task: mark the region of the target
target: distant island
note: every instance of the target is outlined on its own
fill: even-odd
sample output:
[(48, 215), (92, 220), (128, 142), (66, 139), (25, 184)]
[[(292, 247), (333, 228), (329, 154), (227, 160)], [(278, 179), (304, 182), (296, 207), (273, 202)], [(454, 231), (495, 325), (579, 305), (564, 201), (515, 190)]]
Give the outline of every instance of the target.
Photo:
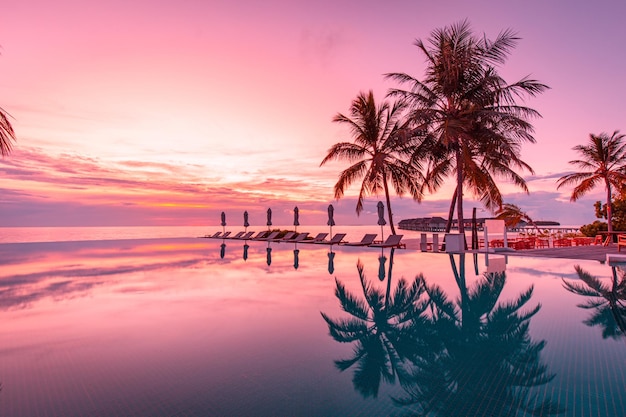
[[(440, 232), (445, 231), (447, 220), (438, 216), (433, 217), (429, 217), (406, 219), (400, 220), (398, 227), (399, 229), (419, 231)], [(534, 222), (537, 227), (556, 226), (560, 226), (560, 223), (555, 221), (536, 221)], [(493, 217), (489, 218), (478, 218), (476, 219), (478, 230), (482, 229), (485, 220), (494, 219)], [(520, 221), (516, 228), (519, 229), (528, 226), (528, 222)], [(464, 222), (467, 227), (471, 227), (471, 219), (466, 219)], [(452, 229), (458, 229), (456, 218), (452, 224)]]

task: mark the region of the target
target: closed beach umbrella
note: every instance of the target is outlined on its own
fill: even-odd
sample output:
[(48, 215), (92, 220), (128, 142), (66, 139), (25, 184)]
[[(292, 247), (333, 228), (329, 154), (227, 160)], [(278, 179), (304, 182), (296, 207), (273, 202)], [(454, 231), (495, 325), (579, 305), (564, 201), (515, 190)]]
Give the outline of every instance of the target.
[(387, 224), (386, 223), (384, 216), (384, 207), (383, 203), (379, 201), (377, 205), (378, 216), (378, 220), (377, 224), (381, 226), (381, 239), (385, 240), (384, 239), (383, 230), (383, 226)]
[(246, 211), (244, 211), (243, 216), (244, 220), (244, 224), (243, 224), (246, 231), (247, 233), (247, 227), (249, 227), (248, 214), (248, 212)]
[(294, 209), (294, 224), (296, 232), (297, 230), (297, 226), (299, 226), (299, 210), (297, 206)]
[(336, 225), (335, 224), (334, 217), (334, 208), (332, 204), (331, 203), (328, 207), (328, 220), (327, 225), (331, 226), (330, 227), (330, 237), (332, 240), (332, 226)]
[(299, 266), (299, 251), (298, 249), (294, 249), (293, 254), (294, 252), (294, 269), (296, 269), (297, 270)]
[(268, 208), (267, 213), (267, 223), (268, 229), (269, 231), (269, 227), (272, 226), (272, 222), (271, 220), (272, 216), (272, 212), (271, 208)]
[(386, 221), (384, 217), (384, 205), (383, 203), (379, 201), (377, 205), (378, 217), (378, 222), (377, 224), (382, 226), (386, 225)]
[(248, 252), (249, 246), (248, 244), (244, 244), (243, 249), (243, 257), (244, 261), (248, 259)]
[(223, 231), (225, 231), (226, 221), (226, 217), (225, 212), (221, 212), (221, 226), (223, 227)]
[(220, 247), (220, 258), (222, 258), (223, 259), (225, 255), (226, 244), (224, 243), (222, 243)]
[(266, 262), (268, 266), (271, 265), (272, 260), (271, 257), (271, 253), (272, 249), (271, 247), (267, 247), (266, 250), (267, 254), (266, 255)]
[(334, 261), (335, 253), (331, 251), (331, 252), (328, 253), (328, 270), (329, 274), (333, 274), (334, 272)]

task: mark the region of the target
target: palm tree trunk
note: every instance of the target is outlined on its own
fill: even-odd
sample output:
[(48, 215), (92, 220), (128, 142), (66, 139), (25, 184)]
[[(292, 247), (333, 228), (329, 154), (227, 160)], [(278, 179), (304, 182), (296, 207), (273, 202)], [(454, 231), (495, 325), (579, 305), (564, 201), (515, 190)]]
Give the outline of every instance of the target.
[(392, 215), (391, 205), (390, 200), (389, 191), (386, 179), (384, 180), (383, 181), (385, 194), (388, 212), (389, 222), (391, 230), (393, 235), (396, 235), (396, 232), (394, 226)]
[(464, 234), (463, 202), (463, 170), (461, 150), (459, 145), (459, 149), (456, 150), (457, 188), (457, 209), (458, 231), (460, 234)]
[(454, 213), (454, 209), (456, 205), (457, 195), (457, 190), (455, 187), (455, 189), (450, 206), (449, 211), (448, 219), (446, 224), (445, 233), (450, 233), (450, 232), (452, 225), (453, 217)]
[(612, 241), (612, 233), (611, 235), (612, 229), (612, 197), (611, 186), (610, 182), (606, 179), (607, 197), (607, 213), (608, 229), (609, 235), (610, 236)]

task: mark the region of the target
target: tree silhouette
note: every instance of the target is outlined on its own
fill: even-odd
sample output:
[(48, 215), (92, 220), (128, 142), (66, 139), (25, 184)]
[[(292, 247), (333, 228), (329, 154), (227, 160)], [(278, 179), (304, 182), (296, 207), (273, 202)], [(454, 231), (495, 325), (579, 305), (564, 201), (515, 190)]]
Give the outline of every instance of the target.
[(367, 195), (384, 193), (386, 200), (391, 231), (396, 234), (394, 225), (390, 199), (389, 182), (398, 195), (409, 194), (416, 200), (421, 200), (422, 194), (420, 180), (423, 178), (416, 161), (410, 162), (412, 151), (401, 117), (403, 107), (401, 103), (390, 104), (386, 102), (377, 107), (372, 90), (368, 94), (360, 93), (350, 107), (351, 118), (338, 113), (332, 121), (349, 125), (355, 142), (341, 142), (332, 146), (320, 165), (332, 160), (345, 160), (354, 164), (342, 171), (334, 188), (335, 198), (340, 199), (348, 187), (355, 181), (362, 180), (355, 213), (360, 214), (363, 209), (363, 200)]
[(405, 90), (393, 88), (388, 94), (407, 102), (408, 116), (412, 128), (434, 143), (431, 147), (436, 153), (426, 178), (431, 188), (438, 188), (445, 176), (454, 175), (456, 180), (456, 190), (455, 199), (460, 233), (464, 233), (463, 192), (466, 185), (491, 209), (500, 204), (502, 199), (495, 180), (495, 176), (504, 178), (527, 191), (526, 182), (514, 169), (533, 170), (520, 158), (521, 146), (524, 142), (534, 143), (533, 128), (529, 120), (540, 115), (534, 110), (519, 104), (518, 99), (525, 97), (532, 97), (544, 91), (548, 86), (531, 79), (523, 79), (508, 85), (495, 68), (504, 64), (519, 39), (511, 30), (502, 31), (494, 41), (475, 35), (467, 20), (434, 30), (426, 43), (419, 39), (415, 43), (426, 59), (425, 77), (421, 80), (404, 73), (392, 73), (385, 76), (409, 87)]
[(613, 265), (612, 270), (611, 284), (609, 285), (576, 265), (575, 270), (582, 283), (563, 280), (564, 287), (569, 291), (575, 294), (590, 298), (586, 303), (578, 304), (578, 307), (586, 309), (594, 310), (593, 314), (583, 322), (590, 327), (599, 326), (602, 328), (602, 337), (617, 339), (626, 337), (626, 272), (620, 269), (618, 277), (618, 269)]
[[(350, 292), (337, 278), (335, 294), (343, 310), (352, 317), (339, 319), (332, 319), (322, 311), (321, 315), (328, 325), (330, 335), (339, 343), (355, 343), (352, 357), (335, 361), (335, 365), (340, 371), (344, 371), (356, 364), (353, 379), (354, 388), (365, 397), (377, 397), (381, 382), (395, 383), (396, 379), (403, 385), (409, 377), (406, 371), (409, 363), (419, 357), (419, 351), (423, 348), (423, 344), (415, 334), (414, 327), (417, 323), (424, 322), (423, 311), (427, 305), (419, 300), (424, 291), (423, 277), (418, 276), (411, 284), (404, 279), (400, 279), (392, 295), (391, 290), (391, 269), (387, 277), (388, 281), (385, 292), (371, 285), (364, 274), (363, 265), (359, 259), (357, 269), (363, 294), (363, 299)], [(389, 265), (393, 264), (393, 249)]]
[(461, 294), (458, 300), (452, 302), (439, 285), (424, 284), (431, 306), (431, 324), (439, 340), (438, 348), (430, 352), (430, 357), (414, 368), (412, 384), (404, 384), (406, 396), (394, 399), (398, 404), (406, 406), (417, 415), (456, 416), (543, 416), (560, 414), (564, 411), (558, 405), (531, 392), (532, 387), (545, 384), (555, 378), (541, 361), (540, 354), (546, 343), (533, 341), (529, 334), (529, 320), (540, 310), (540, 304), (526, 311), (521, 311), (534, 293), (532, 286), (511, 302), (498, 302), (506, 281), (506, 273), (485, 273), (472, 289), (467, 289), (465, 283), (464, 254), (460, 254), (460, 269), (457, 269), (451, 254), (451, 263)]

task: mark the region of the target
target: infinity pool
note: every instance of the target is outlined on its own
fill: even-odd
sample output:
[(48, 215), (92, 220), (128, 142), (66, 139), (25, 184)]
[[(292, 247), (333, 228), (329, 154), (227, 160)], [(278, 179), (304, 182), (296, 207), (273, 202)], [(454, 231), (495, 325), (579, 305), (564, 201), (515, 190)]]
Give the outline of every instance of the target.
[(150, 239), (142, 240), (0, 244), (0, 416), (392, 416), (415, 415), (444, 416), (626, 416), (626, 281), (623, 269), (597, 262), (519, 257), (431, 254), (402, 250), (316, 245), (189, 239)]

